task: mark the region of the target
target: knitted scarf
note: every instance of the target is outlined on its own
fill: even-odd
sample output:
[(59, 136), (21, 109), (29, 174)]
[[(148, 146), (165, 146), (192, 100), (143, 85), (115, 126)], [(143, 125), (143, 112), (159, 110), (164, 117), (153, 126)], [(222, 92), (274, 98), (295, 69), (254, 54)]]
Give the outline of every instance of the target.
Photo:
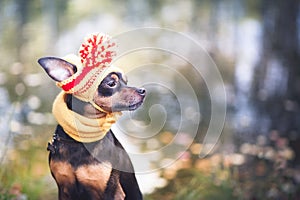
[(94, 142), (100, 140), (104, 137), (111, 127), (116, 121), (121, 114), (120, 112), (108, 113), (103, 117), (94, 119), (83, 116), (76, 113), (68, 108), (65, 101), (66, 97), (66, 93), (63, 91), (59, 93), (54, 102), (52, 112), (57, 121), (63, 128), (66, 133), (75, 140), (81, 142), (85, 143)]

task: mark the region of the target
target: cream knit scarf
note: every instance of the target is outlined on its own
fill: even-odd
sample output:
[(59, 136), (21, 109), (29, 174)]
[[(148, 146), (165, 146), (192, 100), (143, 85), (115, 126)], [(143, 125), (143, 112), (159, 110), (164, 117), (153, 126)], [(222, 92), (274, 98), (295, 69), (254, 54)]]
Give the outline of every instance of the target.
[(62, 91), (63, 92), (59, 93), (54, 102), (52, 112), (57, 121), (63, 128), (66, 133), (75, 140), (81, 142), (85, 143), (94, 142), (100, 140), (104, 137), (111, 127), (116, 121), (121, 114), (120, 112), (108, 113), (103, 117), (94, 119), (83, 116), (78, 114), (73, 111), (68, 109), (65, 101), (66, 93)]

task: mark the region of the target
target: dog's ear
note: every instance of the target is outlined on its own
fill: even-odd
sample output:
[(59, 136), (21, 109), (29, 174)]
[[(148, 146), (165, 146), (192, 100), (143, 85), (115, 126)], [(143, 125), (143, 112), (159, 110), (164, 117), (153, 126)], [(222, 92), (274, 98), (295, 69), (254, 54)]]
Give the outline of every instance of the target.
[(43, 68), (49, 76), (50, 77), (54, 80), (60, 82), (72, 76), (77, 70), (76, 66), (60, 58), (52, 57), (43, 57), (38, 60), (38, 62)]

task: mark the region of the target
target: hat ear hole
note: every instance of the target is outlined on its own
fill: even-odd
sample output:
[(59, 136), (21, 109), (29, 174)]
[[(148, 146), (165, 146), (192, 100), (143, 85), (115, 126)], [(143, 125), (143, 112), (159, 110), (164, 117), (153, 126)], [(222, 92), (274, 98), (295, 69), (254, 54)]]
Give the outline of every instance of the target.
[(58, 82), (60, 82), (67, 79), (77, 72), (77, 70), (76, 66), (60, 58), (52, 57), (43, 57), (38, 60), (38, 62), (46, 72), (47, 73), (49, 77)]

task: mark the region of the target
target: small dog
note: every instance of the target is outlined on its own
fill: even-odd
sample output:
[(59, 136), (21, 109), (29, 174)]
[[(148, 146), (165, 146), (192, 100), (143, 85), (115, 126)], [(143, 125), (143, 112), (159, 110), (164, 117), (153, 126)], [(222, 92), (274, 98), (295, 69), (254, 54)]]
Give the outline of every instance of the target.
[[(53, 107), (53, 113), (59, 123), (54, 134), (52, 142), (48, 144), (49, 156), (49, 164), (51, 172), (58, 186), (58, 194), (60, 200), (114, 199), (139, 200), (143, 198), (139, 188), (131, 161), (127, 153), (109, 128), (116, 120), (115, 115), (118, 115), (120, 111), (137, 109), (143, 102), (146, 93), (145, 89), (132, 87), (127, 86), (127, 80), (123, 73), (116, 69), (108, 70), (112, 67), (108, 65), (114, 52), (110, 48), (115, 44), (110, 42), (110, 38), (102, 34), (97, 34), (89, 37), (82, 46), (80, 52), (81, 61), (68, 61), (71, 59), (64, 59), (53, 57), (45, 57), (38, 60), (39, 63), (50, 77), (57, 82), (57, 85), (63, 89), (55, 101)], [(101, 58), (100, 64), (97, 62)], [(104, 63), (102, 59), (106, 59)]]

